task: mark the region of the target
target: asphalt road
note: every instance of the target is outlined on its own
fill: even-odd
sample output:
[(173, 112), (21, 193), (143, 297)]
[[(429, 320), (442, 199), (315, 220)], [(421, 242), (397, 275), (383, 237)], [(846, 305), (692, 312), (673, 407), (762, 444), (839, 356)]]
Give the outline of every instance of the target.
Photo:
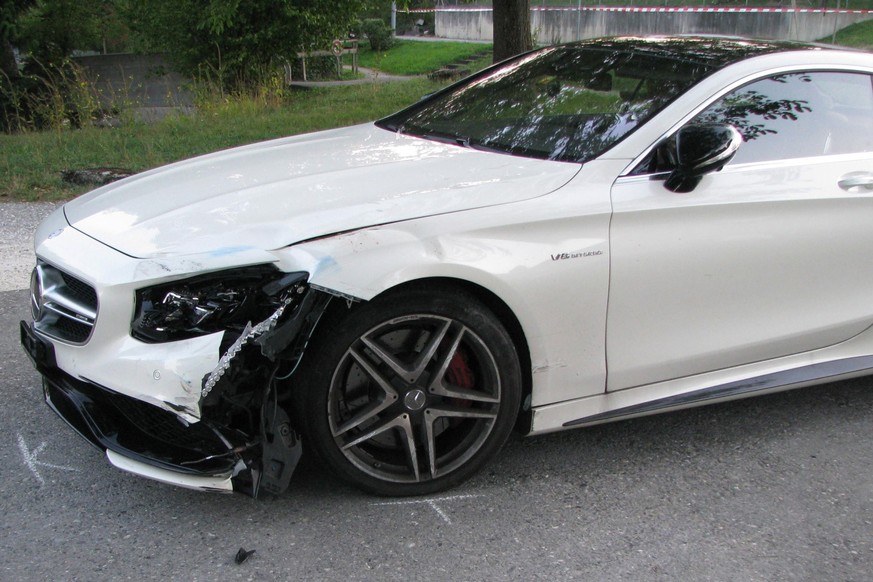
[[(27, 316), (27, 291), (0, 291), (0, 467), (0, 580), (448, 580), (726, 580), (864, 581), (873, 570), (873, 380), (865, 379), (541, 437), (514, 439), (484, 472), (460, 488), (429, 498), (397, 500), (368, 496), (335, 481), (316, 465), (303, 461), (286, 495), (255, 500), (239, 495), (208, 494), (179, 489), (131, 476), (111, 467), (98, 451), (74, 434), (42, 401), (38, 377), (18, 345), (18, 320)], [(233, 558), (240, 546), (257, 552), (237, 566)]]

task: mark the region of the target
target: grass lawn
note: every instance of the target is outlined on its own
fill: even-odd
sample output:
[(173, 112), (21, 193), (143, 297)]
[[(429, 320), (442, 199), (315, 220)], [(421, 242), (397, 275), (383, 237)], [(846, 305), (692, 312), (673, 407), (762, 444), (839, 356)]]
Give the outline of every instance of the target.
[(61, 170), (101, 167), (115, 167), (140, 171), (196, 155), (266, 139), (361, 123), (379, 118), (414, 102), (443, 85), (423, 80), (294, 91), (284, 103), (271, 105), (241, 98), (207, 106), (190, 116), (175, 116), (153, 124), (129, 122), (115, 128), (90, 127), (79, 130), (63, 130), (10, 135), (0, 134), (0, 200), (15, 201), (68, 199), (89, 189), (65, 184), (60, 179)]
[(471, 65), (471, 70), (478, 70), (490, 64), (492, 44), (435, 41), (431, 42), (404, 40), (400, 39), (395, 46), (384, 52), (373, 52), (366, 41), (360, 43), (359, 56), (359, 65), (393, 75), (424, 75), (452, 62), (483, 52), (489, 52), (487, 56)]
[[(79, 130), (64, 129), (13, 135), (0, 134), (0, 200), (58, 200), (71, 198), (91, 188), (65, 184), (61, 180), (61, 170), (108, 167), (140, 171), (204, 153), (278, 137), (361, 123), (379, 118), (414, 102), (444, 85), (423, 79), (402, 82), (292, 91), (285, 100), (267, 102), (245, 97), (218, 99), (201, 106), (195, 114), (174, 116), (152, 125), (129, 120), (114, 128), (87, 127)], [(374, 54), (364, 42), (359, 56), (361, 66), (377, 69), (388, 74), (407, 75), (425, 74), (451, 62), (490, 49), (490, 45), (459, 42), (423, 42), (402, 40), (385, 54)], [(490, 54), (468, 67), (477, 70), (491, 64)]]
[[(873, 21), (869, 20), (853, 24), (838, 31), (833, 44), (864, 49), (868, 49), (873, 48)], [(820, 42), (828, 43), (832, 42), (833, 37), (830, 35), (821, 39)]]

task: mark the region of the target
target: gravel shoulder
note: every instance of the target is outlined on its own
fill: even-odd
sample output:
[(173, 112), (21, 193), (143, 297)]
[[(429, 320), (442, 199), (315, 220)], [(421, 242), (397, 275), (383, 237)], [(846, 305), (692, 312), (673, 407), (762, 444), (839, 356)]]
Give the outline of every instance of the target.
[(62, 203), (54, 202), (13, 203), (0, 203), (0, 291), (9, 291), (28, 288), (31, 271), (35, 262), (35, 255), (33, 249), (33, 238), (36, 228), (45, 217)]

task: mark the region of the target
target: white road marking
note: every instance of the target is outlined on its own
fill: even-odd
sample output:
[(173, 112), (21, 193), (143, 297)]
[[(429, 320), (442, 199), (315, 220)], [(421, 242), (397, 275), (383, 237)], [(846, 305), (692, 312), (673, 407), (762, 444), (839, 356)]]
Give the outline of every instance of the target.
[(465, 499), (481, 497), (485, 495), (474, 495), (459, 495), (432, 499), (410, 500), (388, 502), (376, 503), (370, 504), (377, 506), (404, 505), (427, 505), (435, 511), (449, 526), (453, 523), (448, 516), (438, 504), (438, 502), (448, 502)]
[(45, 485), (45, 481), (38, 469), (37, 466), (67, 471), (78, 472), (79, 469), (44, 462), (37, 459), (38, 455), (45, 449), (47, 443), (43, 442), (32, 451), (29, 450), (27, 444), (21, 434), (17, 434), (18, 445), (22, 455), (24, 463), (34, 476), (39, 483), (41, 487)]

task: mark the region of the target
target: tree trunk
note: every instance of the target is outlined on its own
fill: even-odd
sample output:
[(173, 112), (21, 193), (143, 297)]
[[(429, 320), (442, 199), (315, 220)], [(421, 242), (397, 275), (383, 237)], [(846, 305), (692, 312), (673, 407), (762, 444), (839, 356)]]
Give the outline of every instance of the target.
[(7, 77), (11, 79), (19, 76), (19, 71), (11, 43), (7, 40), (0, 40), (0, 72), (2, 72), (2, 76)]
[(493, 56), (494, 62), (498, 62), (526, 51), (532, 49), (532, 42), (530, 26), (530, 0), (493, 0)]

